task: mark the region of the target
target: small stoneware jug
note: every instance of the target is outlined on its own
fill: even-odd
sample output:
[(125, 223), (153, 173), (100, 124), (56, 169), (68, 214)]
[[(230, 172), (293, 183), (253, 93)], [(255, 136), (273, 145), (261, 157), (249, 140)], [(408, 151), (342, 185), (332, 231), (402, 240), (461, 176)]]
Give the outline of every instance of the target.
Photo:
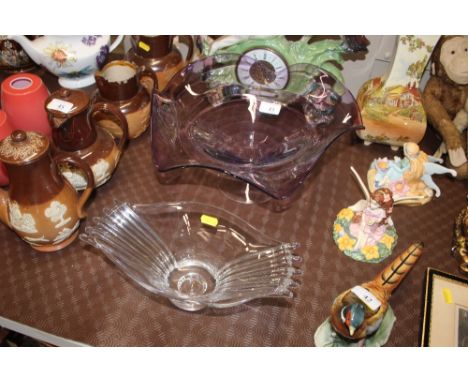
[[(86, 162), (90, 167), (94, 175), (96, 188), (105, 183), (111, 176), (119, 161), (128, 137), (128, 126), (124, 115), (114, 105), (107, 103), (97, 103), (90, 107), (90, 99), (87, 93), (79, 90), (60, 89), (50, 95), (45, 104), (52, 130), (53, 148), (54, 152), (69, 153), (74, 153)], [(62, 173), (78, 191), (87, 187), (87, 181), (81, 169), (70, 166), (61, 166)], [(100, 115), (110, 115), (117, 120), (122, 131), (121, 137), (117, 145), (111, 133), (98, 126)]]
[[(151, 95), (157, 84), (156, 74), (149, 70), (145, 70), (131, 62), (122, 60), (117, 60), (109, 63), (100, 71), (95, 74), (97, 89), (92, 98), (92, 103), (102, 102), (106, 102), (115, 106), (124, 114), (128, 124), (128, 132), (130, 140), (139, 136), (149, 127), (151, 108)], [(118, 120), (108, 119), (109, 118), (100, 120), (99, 125), (109, 131), (115, 136), (122, 137), (122, 130), (118, 125)]]
[[(6, 166), (10, 180), (9, 192), (0, 189), (0, 220), (7, 225), (36, 250), (44, 252), (50, 252), (59, 250), (70, 244), (77, 236), (80, 219), (86, 216), (83, 208), (94, 187), (94, 177), (88, 165), (79, 158), (70, 154), (60, 154), (52, 156), (50, 148), (49, 139), (40, 133), (17, 130), (0, 142), (0, 159)], [(80, 197), (72, 186), (61, 176), (57, 165), (63, 163), (70, 163), (84, 172), (87, 180), (87, 187)]]
[[(175, 36), (167, 35), (141, 35), (131, 37), (131, 47), (126, 56), (127, 59), (156, 73), (158, 78), (158, 89), (162, 91), (173, 75), (185, 66), (192, 60), (194, 49), (194, 40), (192, 36), (188, 35)], [(178, 37), (179, 41), (185, 43), (188, 47), (188, 51), (185, 60), (182, 55), (173, 42), (175, 37)]]

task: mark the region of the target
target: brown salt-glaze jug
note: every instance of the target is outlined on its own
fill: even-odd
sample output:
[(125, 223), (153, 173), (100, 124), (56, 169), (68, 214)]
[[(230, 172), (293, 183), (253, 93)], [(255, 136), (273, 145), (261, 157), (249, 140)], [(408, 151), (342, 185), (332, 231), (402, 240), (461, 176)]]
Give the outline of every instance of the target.
[[(128, 137), (128, 127), (126, 117), (112, 104), (99, 102), (90, 107), (90, 99), (87, 93), (79, 90), (60, 89), (50, 95), (44, 104), (47, 111), (52, 129), (53, 151), (67, 154), (74, 153), (89, 165), (94, 175), (96, 188), (109, 180), (119, 161)], [(61, 166), (60, 169), (62, 173), (78, 191), (86, 188), (87, 182), (81, 169), (71, 166)], [(115, 141), (111, 133), (98, 126), (99, 119), (106, 115), (110, 115), (117, 120), (122, 131), (118, 144)]]
[[(128, 125), (128, 135), (131, 140), (141, 135), (148, 127), (150, 122), (151, 108), (151, 95), (155, 86), (157, 89), (157, 79), (155, 73), (138, 66), (132, 62), (121, 60), (115, 60), (104, 66), (101, 71), (95, 73), (97, 89), (92, 98), (92, 104), (99, 102), (106, 102), (116, 106), (125, 117)], [(107, 118), (103, 118), (97, 123), (102, 127), (111, 132), (115, 137), (122, 137), (122, 130), (118, 125), (118, 120)]]
[[(89, 166), (79, 158), (73, 155), (60, 153), (53, 156), (50, 149), (49, 139), (40, 133), (15, 130), (10, 135), (0, 142), (0, 159), (6, 166), (10, 181), (8, 192), (0, 188), (0, 220), (7, 225), (36, 250), (43, 252), (50, 252), (59, 250), (67, 246), (77, 237), (80, 220), (86, 216), (83, 208), (94, 187), (94, 179), (93, 174)], [(81, 169), (87, 178), (87, 187), (80, 197), (73, 187), (63, 178), (58, 169), (58, 164), (69, 163)]]
[(126, 55), (126, 59), (146, 68), (151, 70), (157, 74), (158, 82), (158, 89), (162, 91), (173, 75), (188, 64), (193, 59), (194, 45), (194, 40), (192, 36), (188, 35), (182, 35), (178, 36), (180, 42), (185, 43), (188, 47), (187, 57), (184, 59), (179, 51), (172, 42), (176, 36), (164, 35), (140, 35), (131, 37), (131, 47)]

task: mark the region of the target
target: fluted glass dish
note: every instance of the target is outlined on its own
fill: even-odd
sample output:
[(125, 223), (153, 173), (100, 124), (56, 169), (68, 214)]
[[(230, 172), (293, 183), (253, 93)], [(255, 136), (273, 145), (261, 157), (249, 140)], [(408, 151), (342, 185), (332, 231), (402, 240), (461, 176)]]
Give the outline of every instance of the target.
[(118, 203), (88, 224), (80, 239), (98, 249), (123, 272), (135, 282), (149, 291), (169, 298), (172, 303), (183, 310), (196, 311), (206, 307), (221, 308), (232, 307), (257, 298), (274, 297), (293, 297), (293, 288), (297, 286), (297, 278), (300, 274), (301, 257), (294, 253), (298, 243), (284, 243), (271, 239), (238, 217), (222, 209), (195, 202), (161, 203), (132, 206), (126, 203)]
[(192, 63), (175, 75), (161, 94), (154, 93), (152, 121), (152, 146), (154, 162), (161, 172), (182, 167), (195, 166), (218, 170), (244, 180), (277, 199), (286, 199), (300, 186), (319, 158), (334, 140), (342, 134), (361, 127), (361, 119), (357, 105), (351, 93), (330, 74), (313, 65), (299, 64), (290, 66), (288, 85), (283, 89), (272, 89), (267, 87), (241, 84), (232, 74), (239, 59), (239, 55), (218, 55)]

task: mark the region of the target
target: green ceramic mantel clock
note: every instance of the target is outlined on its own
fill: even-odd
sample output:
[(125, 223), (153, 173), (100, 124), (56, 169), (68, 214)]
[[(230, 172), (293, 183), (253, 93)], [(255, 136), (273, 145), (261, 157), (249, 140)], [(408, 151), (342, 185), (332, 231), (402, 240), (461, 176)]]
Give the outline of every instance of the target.
[(240, 58), (236, 66), (234, 75), (238, 82), (248, 86), (257, 85), (267, 86), (272, 89), (288, 89), (292, 84), (289, 71), (291, 65), (302, 63), (312, 64), (329, 72), (343, 83), (343, 77), (341, 71), (335, 63), (341, 64), (344, 60), (343, 53), (365, 51), (369, 41), (363, 36), (343, 36), (341, 40), (327, 39), (310, 43), (311, 36), (304, 36), (297, 41), (290, 41), (284, 36), (224, 36), (214, 40), (208, 37), (201, 37), (201, 50), (206, 56), (223, 53), (239, 54)]

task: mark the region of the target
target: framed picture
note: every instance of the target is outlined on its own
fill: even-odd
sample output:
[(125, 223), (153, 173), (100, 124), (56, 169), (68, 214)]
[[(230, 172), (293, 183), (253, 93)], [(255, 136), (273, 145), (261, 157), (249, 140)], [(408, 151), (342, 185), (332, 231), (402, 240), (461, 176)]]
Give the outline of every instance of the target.
[(428, 268), (426, 275), (424, 306), (420, 346), (459, 347), (468, 347), (468, 280), (463, 278), (434, 269)]

